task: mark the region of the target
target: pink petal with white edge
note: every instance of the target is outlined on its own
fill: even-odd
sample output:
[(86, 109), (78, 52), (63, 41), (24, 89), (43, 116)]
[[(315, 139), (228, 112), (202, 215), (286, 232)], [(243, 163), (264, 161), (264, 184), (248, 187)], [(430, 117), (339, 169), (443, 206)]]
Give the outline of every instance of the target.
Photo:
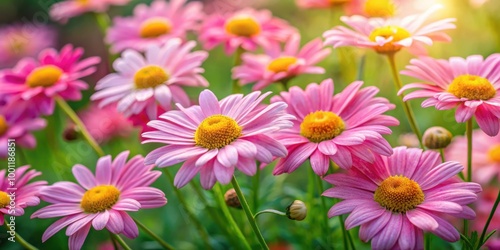
[(432, 216), (425, 212), (421, 209), (415, 208), (417, 209), (413, 209), (406, 212), (407, 217), (412, 224), (423, 230), (428, 231), (432, 231), (438, 228), (439, 224), (438, 223)]
[(372, 240), (372, 249), (389, 249), (393, 247), (399, 238), (402, 227), (403, 214), (392, 214), (390, 221), (386, 225)]
[(233, 178), (234, 168), (235, 167), (227, 167), (221, 164), (217, 161), (214, 161), (214, 166), (213, 168), (214, 174), (217, 180), (222, 184), (227, 184), (232, 181), (230, 180)]
[(345, 226), (347, 230), (348, 230), (365, 223), (373, 220), (381, 216), (385, 211), (380, 207), (367, 205), (363, 206), (361, 205), (354, 209), (346, 220), (345, 222)]
[(79, 164), (76, 164), (72, 169), (73, 174), (81, 186), (88, 190), (96, 186), (96, 180), (90, 170), (84, 166)]
[(108, 211), (106, 210), (103, 212), (98, 213), (96, 217), (94, 218), (92, 222), (92, 226), (97, 230), (101, 230), (105, 228), (106, 224), (107, 225), (110, 218), (110, 215)]
[(119, 211), (109, 210), (109, 219), (105, 229), (107, 229), (112, 233), (117, 234), (121, 233), (124, 229), (124, 223)]
[(313, 170), (317, 175), (322, 176), (326, 174), (330, 165), (329, 157), (326, 156), (317, 149), (316, 149), (312, 155), (310, 156), (310, 160), (311, 166)]
[(200, 170), (201, 168), (196, 166), (196, 163), (198, 159), (194, 158), (191, 158), (184, 162), (182, 166), (178, 171), (176, 175), (175, 174), (174, 185), (178, 188), (180, 188), (184, 186), (191, 181), (194, 177)]
[(80, 250), (83, 245), (88, 234), (90, 230), (91, 224), (92, 223), (89, 223), (86, 225), (78, 231), (69, 237), (69, 243), (68, 241), (69, 247), (69, 249), (76, 250)]

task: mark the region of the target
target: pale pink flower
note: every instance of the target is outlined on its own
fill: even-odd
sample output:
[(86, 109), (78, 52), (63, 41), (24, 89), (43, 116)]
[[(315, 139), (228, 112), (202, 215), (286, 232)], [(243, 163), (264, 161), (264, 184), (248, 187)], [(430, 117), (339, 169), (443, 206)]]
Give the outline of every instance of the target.
[(323, 48), (322, 42), (319, 38), (312, 41), (299, 50), (300, 42), (300, 34), (295, 34), (286, 42), (283, 52), (279, 46), (274, 46), (266, 51), (266, 54), (260, 54), (258, 55), (247, 53), (242, 54), (242, 65), (233, 69), (233, 79), (239, 79), (242, 85), (249, 84), (255, 82), (252, 90), (260, 90), (273, 83), (283, 81), (287, 81), (298, 75), (305, 74), (321, 74), (325, 73), (324, 68), (315, 65), (329, 55), (332, 50)]
[(328, 9), (332, 8), (339, 7), (343, 8), (346, 13), (346, 14), (350, 15), (356, 13), (360, 9), (361, 9), (363, 4), (363, 0), (296, 0), (296, 4), (301, 8), (309, 9), (310, 8), (323, 8)]
[[(472, 168), (473, 174), (472, 176), (474, 181), (483, 184), (488, 184), (492, 179), (500, 180), (500, 134), (493, 137), (487, 135), (482, 130), (478, 129), (478, 130), (473, 131), (472, 152)], [(467, 165), (467, 138), (464, 136), (459, 136), (454, 138), (452, 142), (446, 150), (446, 159), (459, 162), (465, 166)]]
[(453, 57), (447, 60), (428, 58), (412, 59), (407, 67), (400, 73), (420, 79), (422, 82), (407, 84), (400, 90), (398, 94), (402, 94), (405, 90), (414, 89), (418, 90), (404, 96), (404, 102), (416, 98), (428, 98), (420, 104), (424, 107), (436, 106), (434, 107), (439, 110), (446, 110), (456, 108), (455, 118), (457, 122), (461, 123), (469, 121), (474, 115), (480, 128), (488, 135), (493, 136), (498, 134), (500, 122), (500, 54), (494, 54), (485, 59), (480, 55), (473, 55), (466, 58)]
[(20, 24), (13, 24), (15, 25), (4, 26), (0, 28), (0, 52), (0, 68), (9, 67), (13, 66), (21, 59), (25, 57), (36, 57), (43, 49), (55, 46), (56, 35), (53, 29), (45, 25), (38, 25), (26, 23)]
[(110, 44), (112, 52), (117, 53), (127, 49), (134, 49), (140, 51), (145, 51), (149, 45), (155, 45), (162, 46), (171, 38), (178, 38), (185, 39), (187, 31), (196, 29), (199, 21), (203, 18), (202, 6), (201, 2), (192, 2), (186, 3), (186, 0), (173, 0), (169, 2), (159, 0), (155, 0), (149, 7), (145, 4), (140, 4), (136, 6), (132, 17), (116, 17), (113, 21), (113, 26), (109, 29), (105, 40)]
[(288, 104), (287, 112), (296, 117), (292, 128), (276, 132), (272, 136), (285, 145), (288, 151), (288, 156), (279, 160), (273, 172), (275, 175), (294, 172), (305, 160), (310, 159), (312, 169), (318, 175), (322, 176), (328, 171), (330, 159), (344, 169), (351, 168), (354, 159), (359, 158), (373, 163), (374, 155), (380, 154), (387, 155), (392, 155), (392, 148), (382, 135), (393, 132), (387, 127), (398, 125), (399, 121), (391, 116), (383, 115), (386, 111), (394, 109), (394, 105), (390, 104), (386, 98), (375, 97), (379, 90), (375, 87), (368, 87), (361, 89), (363, 82), (359, 81), (353, 82), (341, 92), (334, 95), (334, 87), (332, 79), (326, 79), (319, 85), (315, 83), (309, 84), (305, 91), (295, 86), (290, 88), (289, 92), (282, 92), (280, 96), (276, 96), (271, 99), (272, 103), (284, 101)]
[(46, 124), (45, 120), (41, 118), (28, 116), (18, 112), (9, 108), (0, 108), (0, 158), (7, 158), (9, 151), (8, 151), (10, 143), (14, 142), (17, 147), (32, 148), (36, 147), (36, 141), (35, 137), (31, 133), (31, 132), (45, 128)]
[(66, 45), (59, 52), (54, 49), (47, 49), (42, 51), (39, 55), (37, 60), (30, 58), (23, 59), (13, 68), (0, 71), (0, 100), (7, 100), (7, 106), (17, 110), (18, 113), (28, 112), (36, 116), (40, 114), (47, 115), (53, 114), (55, 102), (54, 97), (59, 96), (66, 100), (79, 100), (82, 98), (81, 91), (88, 88), (88, 84), (79, 79), (89, 75), (96, 71), (95, 65), (100, 62), (100, 57), (92, 57), (81, 60), (84, 52), (82, 48), (75, 48), (71, 45)]
[(133, 50), (126, 50), (119, 59), (115, 60), (113, 66), (117, 73), (109, 74), (98, 82), (96, 86), (97, 92), (91, 96), (91, 100), (99, 100), (102, 107), (112, 103), (117, 103), (117, 110), (128, 116), (138, 114), (145, 109), (150, 119), (157, 119), (157, 102), (164, 110), (170, 110), (173, 102), (188, 106), (190, 105), (190, 101), (182, 86), (208, 86), (206, 79), (199, 74), (205, 72), (201, 65), (208, 55), (205, 51), (190, 52), (196, 44), (193, 40), (184, 44), (177, 38), (172, 38), (162, 48), (155, 45), (148, 46), (144, 56)]
[(153, 166), (145, 166), (143, 156), (136, 156), (127, 162), (129, 151), (121, 152), (112, 162), (111, 156), (102, 157), (97, 161), (95, 177), (87, 167), (77, 164), (72, 169), (73, 174), (80, 185), (71, 182), (63, 181), (41, 189), (40, 194), (41, 199), (52, 204), (41, 209), (32, 214), (31, 218), (46, 218), (63, 217), (48, 227), (42, 237), (43, 242), (67, 226), (66, 233), (69, 238), (69, 250), (80, 250), (92, 226), (95, 230), (101, 230), (105, 228), (114, 234), (122, 234), (130, 239), (138, 236), (138, 227), (128, 213), (142, 209), (156, 208), (164, 206), (167, 202), (164, 193), (160, 190), (149, 186), (161, 175), (161, 171), (152, 171)]
[(411, 53), (418, 55), (426, 54), (426, 48), (422, 45), (432, 45), (435, 41), (446, 42), (451, 41), (450, 37), (442, 31), (455, 28), (454, 22), (455, 18), (447, 18), (425, 25), (424, 24), (431, 15), (442, 6), (434, 6), (423, 13), (414, 15), (407, 16), (403, 18), (391, 18), (387, 19), (379, 18), (367, 18), (362, 16), (356, 15), (348, 17), (346, 16), (341, 17), (342, 21), (352, 28), (352, 30), (342, 26), (337, 26), (323, 34), (325, 41), (325, 45), (331, 45), (335, 48), (346, 46), (354, 46), (364, 48), (373, 48), (377, 53), (388, 54), (394, 53), (404, 48), (408, 48)]
[(131, 0), (64, 0), (66, 1), (58, 2), (51, 6), (50, 11), (50, 15), (53, 20), (58, 21), (62, 23), (66, 23), (70, 18), (75, 17), (87, 12), (106, 12), (111, 5), (124, 5), (128, 4)]
[(41, 175), (41, 172), (34, 170), (28, 170), (31, 166), (21, 166), (16, 168), (14, 172), (7, 172), (7, 169), (0, 170), (0, 225), (4, 225), (4, 216), (21, 216), (25, 213), (24, 208), (32, 206), (37, 206), (40, 202), (39, 193), (40, 189), (47, 185), (47, 181), (39, 181), (28, 183), (31, 180), (36, 177)]
[(148, 125), (156, 130), (144, 133), (142, 137), (149, 138), (143, 143), (159, 143), (168, 144), (152, 151), (146, 157), (146, 164), (155, 164), (159, 167), (167, 167), (184, 162), (175, 177), (174, 184), (179, 188), (185, 186), (199, 171), (202, 188), (211, 189), (217, 181), (223, 184), (229, 183), (232, 179), (235, 168), (247, 175), (254, 175), (256, 171), (256, 160), (266, 163), (273, 161), (273, 156), (280, 157), (286, 156), (287, 150), (281, 143), (270, 137), (270, 134), (284, 128), (290, 127), (292, 116), (285, 113), (287, 105), (282, 102), (276, 102), (267, 106), (260, 105), (264, 98), (268, 96), (270, 92), (262, 95), (257, 91), (244, 97), (240, 94), (231, 95), (219, 101), (215, 95), (209, 90), (204, 90), (199, 97), (200, 104), (186, 108), (178, 104), (179, 110), (172, 110), (160, 116), (160, 120), (151, 121)]
[(293, 27), (289, 26), (287, 22), (281, 19), (275, 18), (269, 10), (256, 10), (247, 8), (236, 12), (225, 14), (216, 13), (206, 18), (200, 30), (199, 38), (205, 49), (209, 51), (221, 43), (224, 47), (225, 54), (231, 54), (235, 52), (237, 48), (241, 48), (247, 51), (253, 51), (260, 47), (267, 49), (287, 40), (291, 34), (297, 33)]
[(323, 179), (335, 186), (322, 193), (326, 197), (338, 198), (343, 200), (332, 207), (328, 213), (329, 217), (350, 213), (345, 222), (346, 230), (360, 225), (359, 235), (360, 239), (365, 242), (371, 241), (371, 248), (376, 249), (423, 249), (423, 232), (430, 232), (449, 242), (454, 242), (460, 240), (460, 233), (443, 217), (447, 215), (470, 220), (475, 219), (475, 212), (466, 205), (475, 201), (481, 189), (480, 184), (469, 182), (462, 182), (456, 176), (464, 167), (457, 162), (441, 162), (439, 153), (432, 151), (424, 151), (415, 148), (397, 147), (392, 156), (378, 156), (372, 165), (365, 162), (356, 162), (347, 174), (332, 174)]

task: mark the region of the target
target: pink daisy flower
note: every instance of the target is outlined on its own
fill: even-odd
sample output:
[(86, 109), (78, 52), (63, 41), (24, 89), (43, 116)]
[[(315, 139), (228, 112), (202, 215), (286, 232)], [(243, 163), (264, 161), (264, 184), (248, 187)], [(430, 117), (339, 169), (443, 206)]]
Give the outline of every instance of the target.
[(136, 156), (127, 162), (129, 151), (120, 153), (112, 162), (111, 156), (101, 157), (97, 163), (95, 176), (84, 166), (78, 164), (73, 167), (72, 172), (80, 185), (70, 182), (63, 181), (41, 189), (40, 194), (40, 199), (53, 204), (34, 212), (31, 218), (46, 218), (63, 217), (48, 227), (42, 237), (43, 242), (67, 226), (66, 234), (69, 238), (69, 249), (81, 249), (91, 227), (97, 230), (106, 229), (115, 234), (122, 234), (129, 238), (134, 238), (138, 236), (138, 227), (127, 212), (148, 208), (156, 208), (164, 206), (167, 202), (164, 194), (161, 190), (149, 187), (162, 173), (158, 171), (152, 171), (153, 166), (145, 166), (143, 156)]
[(34, 57), (45, 48), (53, 47), (55, 44), (55, 40), (56, 36), (54, 31), (49, 26), (41, 25), (36, 25), (27, 23), (25, 24), (17, 24), (6, 26), (0, 28), (0, 37), (3, 37), (0, 41), (0, 68), (13, 66), (21, 59), (25, 57)]
[(223, 43), (226, 54), (230, 54), (234, 53), (236, 49), (240, 47), (247, 51), (255, 51), (259, 46), (267, 49), (287, 40), (291, 34), (296, 33), (296, 30), (292, 27), (284, 20), (273, 17), (271, 12), (267, 10), (256, 10), (247, 8), (230, 14), (222, 14), (216, 13), (206, 18), (200, 30), (199, 38), (206, 50), (212, 49), (218, 45)]
[(87, 12), (106, 12), (111, 5), (124, 5), (128, 4), (131, 0), (66, 0), (52, 5), (50, 11), (50, 15), (53, 20), (58, 21), (62, 23), (66, 23), (70, 18), (75, 17)]
[(377, 156), (374, 164), (368, 164), (364, 162), (355, 163), (355, 167), (351, 168), (347, 174), (331, 174), (324, 179), (335, 186), (325, 191), (323, 195), (328, 197), (344, 199), (332, 207), (328, 213), (329, 217), (350, 213), (345, 222), (345, 227), (349, 229), (360, 226), (359, 236), (362, 241), (367, 242), (371, 240), (371, 248), (376, 249), (423, 249), (423, 232), (431, 232), (449, 242), (459, 241), (460, 237), (459, 232), (447, 221), (443, 217), (447, 215), (471, 220), (475, 218), (475, 212), (467, 205), (477, 200), (477, 195), (481, 190), (481, 185), (474, 183), (461, 182), (456, 176), (464, 167), (457, 162), (449, 162), (441, 163), (439, 153), (432, 151), (425, 151), (415, 148), (398, 147), (394, 149), (394, 153), (391, 157)]
[(112, 52), (117, 53), (129, 48), (141, 51), (145, 51), (148, 46), (154, 44), (160, 46), (164, 44), (170, 39), (175, 37), (184, 39), (187, 31), (196, 29), (199, 21), (203, 18), (202, 7), (202, 2), (192, 2), (186, 3), (186, 0), (173, 0), (169, 2), (156, 0), (149, 7), (145, 4), (141, 4), (135, 7), (133, 17), (118, 17), (114, 18), (114, 23), (107, 33), (106, 41), (111, 45)]
[(242, 55), (242, 65), (233, 69), (233, 78), (240, 79), (240, 83), (243, 85), (256, 82), (252, 90), (260, 90), (273, 83), (283, 81), (287, 81), (296, 76), (302, 74), (322, 74), (326, 72), (322, 67), (314, 66), (330, 54), (331, 49), (323, 49), (322, 41), (318, 38), (306, 44), (303, 48), (299, 50), (300, 42), (300, 34), (294, 34), (287, 42), (282, 52), (280, 46), (275, 46), (268, 50), (266, 55), (257, 55), (246, 53)]
[(292, 128), (283, 130), (274, 134), (274, 138), (283, 143), (288, 151), (288, 156), (279, 160), (273, 172), (276, 175), (293, 172), (305, 161), (309, 158), (313, 170), (316, 174), (321, 176), (327, 173), (330, 159), (344, 169), (351, 168), (354, 158), (359, 158), (373, 163), (375, 154), (392, 155), (392, 149), (388, 142), (381, 136), (393, 132), (386, 126), (394, 126), (399, 124), (398, 120), (390, 116), (383, 115), (386, 111), (394, 109), (394, 105), (390, 104), (386, 98), (375, 97), (379, 90), (375, 87), (368, 87), (361, 89), (363, 82), (359, 81), (353, 82), (341, 92), (334, 96), (334, 87), (332, 79), (326, 79), (319, 85), (315, 83), (309, 84), (305, 91), (295, 86), (290, 88), (289, 92), (282, 92), (280, 96), (274, 96), (270, 101), (275, 102), (285, 101), (288, 105), (287, 112), (297, 118), (294, 122)]
[(432, 13), (441, 8), (441, 6), (434, 6), (423, 13), (402, 18), (391, 18), (387, 19), (379, 18), (368, 18), (357, 15), (348, 17), (344, 16), (340, 19), (354, 30), (341, 26), (337, 26), (323, 34), (325, 41), (325, 45), (332, 45), (334, 48), (346, 46), (353, 46), (365, 48), (373, 48), (377, 53), (387, 54), (394, 53), (404, 48), (408, 48), (411, 53), (418, 55), (427, 54), (424, 45), (432, 45), (434, 41), (446, 42), (451, 41), (450, 37), (442, 31), (455, 28), (454, 22), (454, 18), (443, 19), (426, 25), (423, 25)]
[(36, 141), (35, 137), (30, 133), (33, 131), (40, 130), (46, 127), (46, 122), (45, 120), (41, 118), (33, 118), (33, 117), (20, 114), (17, 111), (5, 108), (1, 108), (0, 111), (0, 158), (6, 158), (8, 155), (8, 150), (9, 142), (15, 142), (16, 145), (26, 148), (34, 148), (36, 145)]
[[(24, 208), (31, 206), (36, 206), (40, 203), (39, 194), (39, 190), (48, 184), (46, 181), (38, 181), (27, 184), (29, 181), (36, 177), (41, 175), (41, 172), (34, 170), (28, 170), (31, 166), (22, 166), (16, 168), (14, 172), (8, 173), (6, 169), (0, 170), (0, 225), (4, 225), (4, 216), (21, 216), (25, 213)], [(13, 173), (15, 177), (11, 177)]]
[(205, 72), (201, 65), (208, 55), (205, 51), (190, 52), (197, 44), (193, 41), (182, 44), (181, 39), (175, 38), (169, 40), (163, 47), (152, 45), (146, 49), (145, 57), (135, 50), (126, 50), (112, 65), (117, 72), (108, 75), (99, 81), (96, 86), (97, 91), (90, 100), (100, 100), (100, 108), (111, 103), (117, 103), (117, 110), (128, 116), (141, 113), (145, 109), (150, 119), (157, 119), (157, 102), (164, 110), (170, 110), (173, 102), (188, 106), (190, 102), (188, 96), (180, 86), (208, 86), (206, 79), (199, 74)]
[(88, 89), (88, 85), (80, 79), (86, 76), (90, 75), (96, 71), (95, 65), (100, 62), (100, 57), (91, 57), (80, 61), (84, 52), (82, 48), (73, 49), (73, 45), (65, 45), (59, 53), (54, 49), (46, 49), (39, 54), (38, 60), (27, 58), (23, 59), (13, 68), (0, 71), (0, 99), (6, 100), (9, 106), (21, 113), (27, 110), (35, 116), (39, 114), (48, 115), (53, 113), (55, 103), (54, 97), (59, 96), (67, 100), (78, 100), (82, 99), (81, 90)]
[(453, 57), (448, 60), (439, 60), (428, 58), (412, 59), (406, 69), (400, 72), (402, 74), (414, 77), (422, 80), (423, 82), (408, 84), (403, 87), (398, 93), (400, 94), (409, 89), (417, 89), (417, 90), (405, 96), (404, 101), (419, 98), (428, 98), (422, 103), (422, 107), (427, 107), (434, 106), (439, 110), (446, 110), (456, 108), (455, 118), (457, 122), (463, 123), (475, 116), (479, 127), (487, 134), (491, 136), (497, 135), (499, 130), (500, 108), (500, 54), (494, 54), (485, 59), (479, 55), (473, 55), (466, 58)]
[(142, 143), (163, 143), (168, 145), (154, 150), (147, 155), (145, 164), (155, 164), (159, 167), (167, 167), (184, 161), (184, 163), (175, 176), (174, 185), (180, 188), (187, 184), (196, 174), (200, 172), (202, 188), (211, 189), (217, 181), (223, 184), (229, 183), (232, 179), (235, 168), (247, 175), (254, 175), (256, 171), (256, 160), (266, 163), (272, 162), (273, 157), (284, 157), (287, 152), (285, 147), (279, 142), (271, 138), (270, 134), (284, 128), (290, 127), (293, 116), (285, 114), (286, 104), (282, 102), (276, 102), (270, 105), (260, 105), (264, 98), (268, 96), (270, 92), (262, 95), (258, 92), (254, 92), (244, 97), (240, 94), (231, 95), (219, 101), (210, 90), (204, 90), (199, 97), (200, 104), (186, 108), (178, 104), (179, 110), (172, 110), (160, 116), (160, 120), (151, 121), (148, 125), (156, 130), (144, 133), (142, 137), (149, 138)]
[[(480, 130), (475, 130), (473, 133), (472, 150), (473, 150), (472, 154), (473, 180), (478, 183), (485, 184), (489, 183), (493, 179), (500, 180), (500, 134), (493, 137), (489, 136)], [(448, 160), (457, 161), (464, 165), (467, 165), (467, 138), (464, 136), (454, 137), (453, 142), (448, 146), (446, 153), (446, 159)]]

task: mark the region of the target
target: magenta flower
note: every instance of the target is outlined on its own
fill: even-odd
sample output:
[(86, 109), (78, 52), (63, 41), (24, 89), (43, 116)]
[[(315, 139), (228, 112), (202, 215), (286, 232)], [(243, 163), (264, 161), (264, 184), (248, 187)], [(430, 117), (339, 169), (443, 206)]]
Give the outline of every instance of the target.
[(296, 30), (290, 26), (284, 20), (272, 17), (272, 13), (267, 10), (256, 10), (247, 8), (231, 14), (222, 14), (216, 13), (206, 18), (200, 30), (199, 38), (206, 50), (212, 49), (218, 45), (223, 43), (226, 54), (230, 54), (234, 53), (236, 49), (240, 47), (247, 51), (255, 51), (259, 46), (265, 49), (269, 48), (287, 40), (291, 34), (296, 33)]
[[(473, 132), (472, 150), (472, 162), (473, 180), (481, 184), (487, 184), (494, 179), (500, 180), (500, 134), (493, 137), (489, 136), (479, 129)], [(467, 151), (467, 139), (464, 135), (463, 136), (455, 137), (453, 141), (446, 150), (446, 159), (448, 160), (457, 161), (464, 165), (467, 165), (467, 154), (463, 153)]]
[(417, 90), (405, 96), (404, 101), (419, 98), (428, 98), (422, 103), (422, 107), (427, 107), (434, 106), (439, 110), (446, 110), (456, 108), (455, 118), (457, 122), (463, 123), (475, 116), (479, 126), (484, 132), (490, 136), (494, 136), (498, 134), (499, 129), (500, 109), (500, 54), (494, 54), (485, 59), (479, 55), (475, 55), (465, 58), (453, 57), (448, 60), (439, 60), (428, 58), (412, 59), (406, 69), (400, 72), (402, 74), (414, 77), (422, 80), (423, 82), (408, 84), (403, 87), (398, 93), (400, 94), (409, 89), (417, 89)]
[(88, 89), (88, 85), (80, 79), (86, 76), (90, 75), (96, 71), (95, 65), (100, 62), (100, 57), (91, 57), (80, 61), (84, 52), (82, 48), (73, 49), (73, 45), (65, 45), (59, 53), (54, 49), (47, 49), (41, 52), (38, 59), (26, 58), (22, 60), (13, 68), (0, 71), (0, 100), (4, 99), (8, 102), (8, 106), (16, 109), (18, 113), (27, 111), (35, 116), (40, 114), (49, 115), (53, 113), (55, 104), (54, 97), (59, 96), (67, 100), (78, 100), (82, 99), (81, 90)]
[(364, 48), (373, 48), (377, 53), (387, 54), (394, 53), (404, 48), (408, 48), (411, 53), (418, 55), (427, 54), (424, 45), (432, 45), (434, 41), (447, 42), (452, 39), (442, 30), (455, 29), (454, 18), (443, 19), (426, 25), (423, 25), (431, 14), (442, 7), (440, 6), (434, 6), (423, 13), (402, 18), (392, 18), (388, 19), (378, 18), (368, 18), (357, 15), (349, 17), (344, 16), (340, 19), (354, 30), (341, 26), (337, 26), (323, 34), (325, 41), (325, 45), (332, 45), (334, 48), (346, 46), (354, 46)]
[(461, 182), (456, 176), (464, 167), (457, 162), (449, 162), (441, 163), (439, 153), (432, 151), (424, 151), (414, 148), (399, 147), (394, 149), (394, 154), (390, 157), (378, 156), (372, 165), (365, 162), (356, 162), (355, 167), (351, 168), (347, 174), (334, 174), (324, 177), (326, 181), (335, 186), (325, 191), (323, 195), (328, 197), (344, 199), (332, 207), (328, 213), (329, 217), (350, 213), (345, 222), (345, 227), (349, 229), (360, 226), (359, 236), (361, 240), (367, 242), (371, 240), (372, 249), (423, 249), (423, 231), (430, 232), (447, 241), (454, 242), (460, 239), (459, 233), (443, 216), (448, 215), (471, 220), (475, 218), (475, 212), (466, 205), (475, 201), (481, 189), (480, 184)]
[(254, 92), (244, 97), (238, 94), (229, 96), (219, 101), (210, 90), (204, 90), (199, 97), (200, 104), (186, 108), (178, 104), (179, 110), (172, 110), (160, 116), (160, 120), (151, 121), (148, 125), (156, 130), (144, 133), (143, 137), (148, 138), (144, 143), (154, 142), (168, 144), (149, 153), (146, 158), (146, 164), (155, 164), (159, 167), (165, 167), (184, 162), (175, 177), (174, 184), (180, 188), (187, 184), (196, 174), (200, 172), (202, 188), (211, 189), (217, 180), (225, 185), (231, 181), (235, 168), (247, 175), (254, 175), (256, 171), (256, 160), (267, 163), (273, 161), (273, 156), (282, 157), (286, 155), (286, 148), (279, 142), (271, 138), (270, 134), (284, 128), (290, 127), (292, 116), (285, 114), (286, 104), (282, 102), (276, 102), (268, 106), (260, 105), (263, 99), (271, 93), (262, 94), (258, 92)]
[(34, 148), (36, 145), (36, 141), (35, 137), (30, 133), (33, 131), (40, 130), (46, 127), (46, 122), (45, 120), (41, 118), (36, 118), (18, 113), (18, 111), (7, 108), (0, 108), (0, 158), (7, 158), (8, 154), (8, 150), (9, 142), (15, 142), (16, 146), (20, 146), (26, 148)]
[(179, 38), (170, 39), (162, 48), (152, 44), (147, 50), (144, 57), (139, 52), (132, 50), (126, 50), (119, 59), (115, 61), (113, 65), (117, 73), (109, 74), (98, 82), (96, 86), (97, 91), (90, 100), (100, 100), (100, 107), (113, 103), (117, 103), (117, 109), (127, 116), (138, 114), (145, 109), (150, 119), (157, 119), (157, 102), (166, 110), (170, 110), (173, 102), (188, 106), (190, 102), (188, 96), (180, 86), (208, 86), (206, 79), (200, 75), (204, 70), (201, 65), (208, 55), (205, 51), (189, 52), (197, 44), (193, 41), (182, 44)]
[(0, 37), (3, 37), (0, 41), (0, 68), (9, 67), (13, 66), (21, 59), (25, 57), (34, 57), (45, 48), (53, 47), (55, 43), (55, 32), (48, 26), (37, 24), (39, 25), (31, 24), (15, 24), (0, 28)]
[(4, 216), (21, 216), (25, 214), (24, 208), (31, 206), (36, 206), (40, 203), (39, 194), (39, 190), (44, 187), (47, 183), (46, 181), (38, 181), (27, 184), (29, 181), (36, 177), (41, 175), (41, 172), (34, 170), (28, 170), (31, 166), (22, 166), (16, 168), (14, 172), (7, 172), (7, 169), (0, 170), (0, 225), (4, 225)]
[(70, 18), (75, 17), (87, 12), (106, 12), (111, 5), (125, 5), (131, 1), (129, 0), (67, 0), (57, 3), (51, 6), (50, 15), (53, 20), (58, 21), (62, 23), (66, 23)]
[(157, 0), (152, 3), (150, 7), (144, 4), (140, 4), (136, 6), (132, 17), (118, 17), (114, 18), (114, 24), (109, 30), (106, 39), (108, 43), (112, 45), (111, 49), (115, 54), (126, 49), (134, 49), (140, 51), (145, 51), (149, 45), (155, 45), (162, 46), (170, 39), (175, 37), (185, 39), (187, 31), (196, 29), (199, 21), (203, 18), (202, 5), (200, 2), (192, 2), (186, 3), (186, 0), (173, 0), (169, 2)]
[(32, 214), (31, 218), (46, 218), (63, 217), (48, 227), (42, 237), (43, 242), (67, 226), (66, 234), (69, 238), (69, 249), (80, 249), (91, 227), (97, 230), (106, 229), (115, 234), (122, 234), (129, 238), (134, 238), (138, 236), (138, 227), (127, 212), (148, 208), (156, 208), (164, 206), (167, 202), (164, 194), (161, 190), (149, 187), (162, 173), (158, 171), (152, 171), (153, 166), (145, 166), (143, 156), (136, 156), (127, 162), (129, 151), (120, 153), (112, 162), (111, 156), (101, 157), (97, 163), (95, 176), (84, 166), (77, 164), (72, 169), (74, 176), (80, 185), (70, 182), (63, 181), (41, 189), (40, 194), (40, 199), (53, 204), (39, 210)]
[(374, 97), (379, 90), (375, 87), (368, 87), (361, 89), (363, 82), (359, 81), (351, 83), (346, 89), (334, 96), (334, 87), (332, 79), (322, 81), (320, 85), (314, 83), (308, 85), (305, 91), (295, 86), (291, 88), (289, 92), (282, 92), (280, 96), (272, 97), (272, 102), (285, 101), (288, 105), (287, 113), (297, 117), (292, 128), (280, 131), (274, 134), (274, 138), (283, 143), (288, 151), (288, 156), (279, 160), (273, 172), (275, 175), (294, 172), (305, 160), (310, 159), (313, 171), (318, 175), (325, 175), (328, 169), (330, 159), (344, 169), (351, 168), (354, 158), (359, 158), (372, 163), (376, 154), (391, 155), (392, 149), (388, 142), (381, 135), (390, 134), (391, 130), (386, 126), (394, 126), (399, 124), (398, 120), (390, 116), (383, 115), (386, 111), (394, 109), (394, 105), (390, 104), (387, 99)]
[(286, 81), (300, 74), (322, 74), (326, 71), (321, 67), (313, 66), (330, 54), (331, 49), (323, 49), (322, 41), (318, 38), (308, 43), (299, 51), (300, 41), (300, 34), (295, 34), (287, 41), (283, 52), (279, 46), (275, 46), (268, 50), (266, 55), (256, 55), (248, 53), (243, 54), (242, 59), (242, 65), (233, 69), (233, 78), (240, 79), (240, 83), (243, 85), (256, 82), (252, 90), (260, 90), (273, 83), (282, 81)]

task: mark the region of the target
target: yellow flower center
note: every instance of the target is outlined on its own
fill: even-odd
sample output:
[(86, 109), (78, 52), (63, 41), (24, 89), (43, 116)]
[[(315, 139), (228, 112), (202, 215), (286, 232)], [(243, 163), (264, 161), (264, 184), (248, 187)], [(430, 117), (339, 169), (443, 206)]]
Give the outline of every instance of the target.
[(120, 192), (117, 188), (111, 185), (100, 185), (86, 191), (83, 197), (80, 205), (86, 213), (95, 213), (102, 212), (113, 207), (119, 200)]
[(387, 39), (392, 37), (392, 40), (381, 46), (376, 45), (374, 48), (378, 53), (391, 53), (399, 51), (403, 47), (393, 43), (398, 42), (411, 36), (411, 35), (406, 29), (396, 26), (386, 26), (374, 29), (369, 36), (369, 39), (374, 42), (376, 41), (376, 37), (383, 37)]
[(6, 120), (4, 116), (0, 115), (0, 136), (4, 135), (7, 131), (8, 129), (8, 125)]
[(242, 129), (235, 120), (229, 117), (222, 115), (213, 115), (206, 118), (201, 122), (195, 133), (195, 138), (196, 145), (206, 148), (211, 149), (221, 148), (229, 144), (241, 136)]
[(389, 17), (394, 16), (395, 10), (395, 5), (392, 0), (367, 0), (364, 5), (364, 11), (368, 16), (373, 17)]
[(259, 23), (253, 18), (249, 16), (237, 16), (228, 20), (225, 25), (225, 29), (227, 33), (238, 36), (250, 37), (259, 34), (261, 31), (261, 27)]
[(152, 65), (148, 66), (145, 66), (135, 73), (134, 78), (135, 88), (140, 89), (153, 88), (160, 85), (164, 83), (169, 79), (169, 75), (166, 73), (164, 69), (158, 66)]
[(16, 35), (7, 39), (10, 40), (8, 44), (9, 50), (15, 54), (21, 54), (25, 49), (28, 44), (28, 40), (18, 35)]
[(500, 163), (500, 144), (498, 144), (491, 148), (488, 153), (489, 158), (494, 162)]
[(352, 0), (329, 0), (329, 1), (332, 6), (341, 5), (345, 4), (351, 1)]
[(60, 78), (63, 74), (63, 72), (59, 67), (52, 65), (46, 65), (48, 66), (43, 66), (35, 69), (30, 73), (26, 79), (26, 84), (30, 87), (32, 88), (41, 86), (42, 87), (48, 87), (54, 85)]
[(326, 111), (318, 111), (310, 113), (306, 116), (300, 126), (300, 134), (308, 139), (312, 142), (319, 142), (332, 139), (339, 135), (343, 132), (345, 128), (345, 124), (343, 120), (336, 114), (332, 112)]
[(152, 18), (147, 20), (141, 25), (140, 32), (140, 36), (143, 38), (155, 38), (168, 33), (170, 32), (172, 28), (171, 24), (167, 19), (161, 18)]
[(10, 201), (10, 198), (6, 192), (0, 191), (0, 208), (3, 208), (9, 205)]
[(297, 62), (297, 58), (290, 56), (284, 56), (273, 60), (268, 66), (267, 69), (276, 73), (283, 72), (287, 71), (290, 66), (291, 65)]
[(496, 95), (496, 91), (492, 84), (485, 78), (475, 75), (461, 75), (456, 77), (449, 86), (447, 91), (452, 94), (459, 98), (466, 98), (470, 100), (488, 100)]
[(390, 176), (382, 182), (376, 190), (374, 194), (374, 200), (380, 204), (383, 207), (395, 213), (404, 213), (409, 210), (413, 209), (424, 201), (425, 197), (423, 192), (420, 187), (418, 183), (406, 177), (402, 176)]

